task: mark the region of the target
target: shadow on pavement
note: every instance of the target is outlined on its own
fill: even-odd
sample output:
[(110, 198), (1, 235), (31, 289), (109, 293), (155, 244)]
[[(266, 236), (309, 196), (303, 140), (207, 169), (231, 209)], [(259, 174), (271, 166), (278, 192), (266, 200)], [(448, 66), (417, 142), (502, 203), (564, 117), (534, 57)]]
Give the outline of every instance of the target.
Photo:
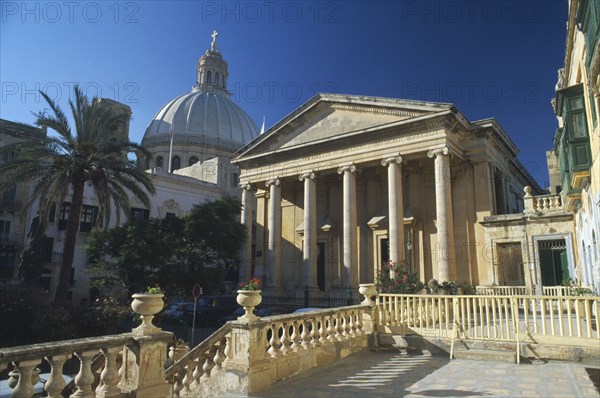
[(390, 351), (380, 352), (365, 351), (351, 356), (335, 363), (310, 370), (300, 375), (276, 384), (270, 390), (250, 395), (251, 397), (270, 398), (298, 398), (302, 397), (319, 398), (348, 398), (403, 397), (409, 395), (427, 397), (450, 396), (461, 397), (487, 395), (477, 391), (431, 389), (418, 392), (413, 392), (409, 390), (417, 386), (419, 381), (446, 365), (450, 360), (446, 357), (419, 355), (408, 355)]

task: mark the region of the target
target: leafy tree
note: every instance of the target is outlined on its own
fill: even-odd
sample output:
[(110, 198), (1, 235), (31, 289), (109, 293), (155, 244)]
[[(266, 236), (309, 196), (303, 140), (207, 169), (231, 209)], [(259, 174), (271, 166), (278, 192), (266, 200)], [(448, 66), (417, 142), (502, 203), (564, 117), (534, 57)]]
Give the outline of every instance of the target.
[(131, 293), (142, 291), (148, 286), (153, 286), (156, 282), (170, 294), (178, 291), (189, 292), (195, 283), (201, 283), (206, 293), (219, 293), (227, 272), (227, 268), (237, 267), (240, 246), (245, 240), (245, 230), (239, 220), (241, 206), (239, 201), (233, 198), (224, 198), (197, 206), (182, 217), (174, 217), (131, 222), (109, 230), (99, 230), (92, 233), (86, 252), (93, 258), (98, 259), (89, 268), (95, 287), (108, 287), (121, 286)]
[(41, 139), (7, 145), (0, 149), (0, 154), (18, 150), (19, 157), (0, 165), (0, 193), (21, 182), (34, 181), (33, 193), (27, 206), (31, 206), (36, 200), (40, 200), (40, 217), (44, 219), (52, 204), (61, 202), (71, 193), (71, 203), (67, 221), (58, 285), (54, 299), (59, 304), (66, 305), (71, 271), (79, 227), (85, 185), (91, 186), (99, 204), (100, 215), (107, 227), (113, 210), (118, 217), (121, 212), (129, 213), (131, 195), (149, 208), (149, 194), (154, 194), (155, 190), (148, 175), (127, 158), (128, 153), (137, 152), (150, 156), (144, 148), (128, 140), (123, 131), (129, 116), (112, 103), (94, 98), (89, 100), (77, 85), (74, 90), (74, 99), (69, 102), (72, 119), (72, 126), (61, 109), (46, 93), (41, 93), (54, 115), (47, 116), (42, 112), (37, 113), (36, 125), (53, 129), (57, 135), (49, 135)]

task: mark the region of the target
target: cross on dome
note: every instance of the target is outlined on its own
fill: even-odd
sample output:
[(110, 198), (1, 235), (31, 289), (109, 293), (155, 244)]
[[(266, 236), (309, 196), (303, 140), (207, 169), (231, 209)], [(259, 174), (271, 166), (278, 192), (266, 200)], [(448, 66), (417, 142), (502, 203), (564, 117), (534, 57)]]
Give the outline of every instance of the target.
[(218, 33), (215, 29), (211, 35), (212, 39), (211, 46), (211, 51), (217, 51), (217, 44), (216, 40), (218, 35)]

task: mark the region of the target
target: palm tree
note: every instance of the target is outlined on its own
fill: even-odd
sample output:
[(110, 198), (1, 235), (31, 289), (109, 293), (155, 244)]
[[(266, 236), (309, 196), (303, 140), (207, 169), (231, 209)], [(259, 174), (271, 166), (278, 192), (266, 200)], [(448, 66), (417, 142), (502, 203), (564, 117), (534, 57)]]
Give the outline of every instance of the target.
[(0, 153), (18, 151), (18, 156), (0, 166), (0, 193), (21, 182), (34, 181), (32, 196), (26, 206), (30, 208), (37, 199), (40, 204), (40, 218), (45, 219), (51, 206), (62, 203), (70, 192), (71, 198), (65, 234), (62, 263), (60, 268), (59, 281), (54, 298), (55, 303), (66, 306), (71, 271), (83, 204), (84, 189), (86, 184), (92, 188), (98, 201), (99, 211), (104, 227), (108, 227), (111, 213), (115, 212), (118, 224), (121, 212), (128, 214), (130, 208), (129, 197), (133, 196), (147, 207), (151, 207), (148, 194), (155, 194), (154, 187), (148, 175), (132, 161), (128, 159), (128, 154), (136, 151), (150, 158), (149, 153), (140, 145), (130, 142), (124, 130), (130, 116), (110, 101), (102, 101), (97, 98), (89, 100), (77, 85), (74, 90), (74, 100), (68, 100), (72, 116), (72, 126), (58, 105), (46, 93), (41, 93), (54, 115), (48, 116), (41, 112), (37, 113), (36, 125), (54, 130), (57, 135), (48, 135), (41, 139), (8, 145), (0, 149)]

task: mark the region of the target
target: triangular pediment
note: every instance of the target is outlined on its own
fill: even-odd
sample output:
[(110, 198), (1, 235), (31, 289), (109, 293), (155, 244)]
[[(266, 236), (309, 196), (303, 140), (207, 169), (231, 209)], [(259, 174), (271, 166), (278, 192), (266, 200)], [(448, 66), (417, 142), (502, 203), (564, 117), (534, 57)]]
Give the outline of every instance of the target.
[(381, 98), (335, 95), (318, 95), (309, 101), (271, 128), (241, 152), (242, 157), (299, 147), (304, 147), (345, 136), (375, 129), (384, 128), (395, 123), (436, 113), (450, 108), (451, 104), (442, 104)]

